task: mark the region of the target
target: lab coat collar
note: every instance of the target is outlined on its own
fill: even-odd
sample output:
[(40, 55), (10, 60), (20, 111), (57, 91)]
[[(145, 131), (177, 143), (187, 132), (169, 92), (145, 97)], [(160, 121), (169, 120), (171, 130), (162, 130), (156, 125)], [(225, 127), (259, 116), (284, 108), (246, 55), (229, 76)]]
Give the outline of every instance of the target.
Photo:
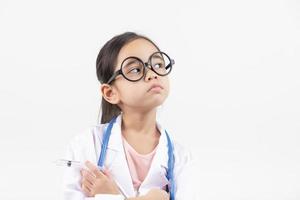
[[(120, 114), (116, 119), (116, 121), (111, 131), (111, 134), (108, 146), (108, 148), (119, 151), (123, 151), (122, 138), (121, 126), (122, 122), (122, 114)], [(156, 120), (156, 125), (161, 135), (160, 137), (157, 151), (159, 151), (166, 150), (166, 155), (167, 155), (168, 143), (166, 135), (165, 130), (161, 124), (157, 121)], [(159, 154), (161, 161), (165, 161), (163, 160), (167, 158), (167, 156), (163, 156), (161, 155), (165, 155), (164, 151), (160, 153), (155, 153), (158, 154)], [(168, 166), (164, 164), (164, 162), (161, 163), (166, 167)]]

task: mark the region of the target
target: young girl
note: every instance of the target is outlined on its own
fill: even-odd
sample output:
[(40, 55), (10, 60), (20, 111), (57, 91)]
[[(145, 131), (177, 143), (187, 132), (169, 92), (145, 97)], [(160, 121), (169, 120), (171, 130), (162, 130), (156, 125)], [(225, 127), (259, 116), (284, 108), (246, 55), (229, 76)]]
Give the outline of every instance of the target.
[(184, 200), (193, 200), (193, 183), (190, 176), (192, 163), (191, 157), (187, 150), (174, 141), (171, 136), (156, 119), (157, 107), (163, 103), (169, 94), (169, 83), (168, 76), (174, 66), (174, 60), (160, 50), (156, 44), (147, 37), (131, 32), (127, 32), (114, 37), (103, 46), (98, 55), (96, 65), (98, 79), (101, 83), (102, 103), (102, 111), (101, 124), (90, 127), (85, 133), (77, 135), (70, 143), (67, 150), (66, 159), (72, 162), (83, 162), (85, 167), (79, 168), (68, 167), (65, 172), (63, 184), (64, 199), (71, 200), (93, 199), (98, 200), (165, 200), (169, 199)]

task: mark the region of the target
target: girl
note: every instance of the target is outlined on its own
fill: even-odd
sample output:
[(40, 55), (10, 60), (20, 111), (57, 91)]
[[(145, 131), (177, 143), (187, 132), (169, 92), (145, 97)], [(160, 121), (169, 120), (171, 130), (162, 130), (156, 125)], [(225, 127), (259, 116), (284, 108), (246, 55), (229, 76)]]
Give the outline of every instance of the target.
[(70, 143), (67, 150), (66, 159), (68, 160), (84, 162), (85, 166), (80, 169), (71, 167), (66, 169), (63, 184), (64, 199), (71, 200), (93, 199), (98, 200), (165, 200), (169, 199), (184, 200), (190, 200), (194, 199), (190, 173), (192, 164), (191, 156), (184, 148), (174, 141), (163, 127), (156, 119), (157, 109), (165, 100), (169, 93), (169, 81), (167, 75), (171, 72), (174, 62), (167, 54), (161, 51), (156, 44), (147, 37), (131, 32), (127, 32), (114, 37), (103, 46), (98, 55), (96, 63), (97, 77), (101, 83), (102, 103), (102, 111), (101, 124), (89, 128), (85, 133), (77, 135)]

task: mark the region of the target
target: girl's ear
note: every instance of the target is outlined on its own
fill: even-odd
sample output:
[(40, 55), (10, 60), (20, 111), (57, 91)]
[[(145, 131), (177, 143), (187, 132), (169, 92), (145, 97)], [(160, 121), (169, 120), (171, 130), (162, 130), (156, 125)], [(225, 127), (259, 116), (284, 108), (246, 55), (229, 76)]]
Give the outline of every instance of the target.
[(118, 92), (116, 88), (111, 86), (111, 85), (106, 84), (102, 84), (100, 90), (101, 88), (101, 92), (104, 99), (108, 102), (112, 104), (118, 104), (120, 100), (119, 101), (119, 97)]

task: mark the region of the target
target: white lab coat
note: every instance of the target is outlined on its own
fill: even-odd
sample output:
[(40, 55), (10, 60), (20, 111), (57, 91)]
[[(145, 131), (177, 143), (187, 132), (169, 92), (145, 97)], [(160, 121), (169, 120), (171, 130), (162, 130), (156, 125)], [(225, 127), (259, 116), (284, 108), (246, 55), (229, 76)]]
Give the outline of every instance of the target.
[[(124, 197), (133, 197), (143, 195), (153, 188), (158, 188), (162, 189), (167, 183), (166, 175), (166, 171), (168, 164), (168, 149), (167, 140), (164, 128), (157, 122), (157, 126), (161, 134), (159, 141), (158, 147), (155, 154), (148, 173), (145, 179), (140, 186), (139, 191), (135, 191), (133, 186), (124, 151), (122, 143), (121, 126), (121, 115), (119, 115), (112, 129), (107, 150), (106, 158), (104, 166), (109, 170), (112, 177), (119, 186), (123, 193), (123, 195), (109, 195), (107, 196), (99, 194), (92, 198), (87, 198), (82, 191), (80, 183), (81, 178), (80, 169), (69, 167), (65, 169), (63, 180), (63, 196), (64, 200), (85, 200), (89, 199), (94, 200), (103, 200), (124, 199)], [(84, 162), (88, 160), (97, 165), (100, 154), (101, 146), (102, 136), (108, 124), (100, 124), (90, 127), (84, 132), (75, 136), (68, 145), (65, 159)], [(194, 172), (193, 160), (190, 153), (170, 137), (173, 142), (175, 159), (174, 174), (176, 185), (175, 200), (192, 200), (196, 199), (194, 192), (194, 185), (195, 181), (191, 179)]]

